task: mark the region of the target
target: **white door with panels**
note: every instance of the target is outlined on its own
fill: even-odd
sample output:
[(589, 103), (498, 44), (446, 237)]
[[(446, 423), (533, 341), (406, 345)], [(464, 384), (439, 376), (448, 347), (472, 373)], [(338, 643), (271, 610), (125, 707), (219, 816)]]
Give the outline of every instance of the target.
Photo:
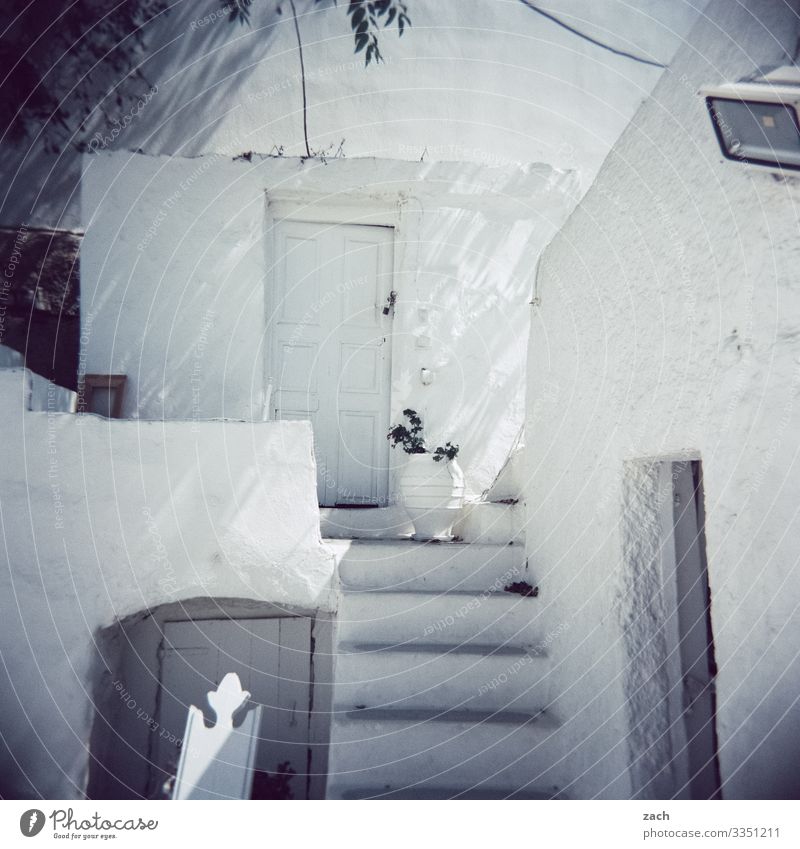
[(391, 325), (393, 317), (393, 228), (367, 225), (337, 225), (284, 220), (275, 226), (276, 261), (271, 307), (270, 335), (273, 341), (270, 373), (273, 384), (272, 413), (276, 419), (308, 419), (313, 423), (319, 504), (323, 506), (348, 505), (385, 506), (388, 490), (389, 447), (386, 437), (389, 421)]

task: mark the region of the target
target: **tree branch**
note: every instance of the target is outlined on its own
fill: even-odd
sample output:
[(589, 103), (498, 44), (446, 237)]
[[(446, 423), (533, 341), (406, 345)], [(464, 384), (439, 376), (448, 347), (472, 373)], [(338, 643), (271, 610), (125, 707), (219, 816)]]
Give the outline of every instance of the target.
[(312, 156), (309, 145), (307, 126), (307, 106), (306, 83), (303, 52), (301, 39), (295, 4), (293, 0), (289, 0), (292, 11), (298, 46), (301, 71), (301, 78), (303, 109), (303, 127), (306, 153), (309, 158)]
[(529, 0), (518, 0), (525, 6), (532, 11), (542, 16), (574, 35), (590, 43), (614, 54), (640, 63), (659, 68), (666, 68), (667, 66), (658, 62), (642, 57), (614, 47), (604, 42), (600, 41), (573, 27), (551, 13), (544, 10), (535, 5)]

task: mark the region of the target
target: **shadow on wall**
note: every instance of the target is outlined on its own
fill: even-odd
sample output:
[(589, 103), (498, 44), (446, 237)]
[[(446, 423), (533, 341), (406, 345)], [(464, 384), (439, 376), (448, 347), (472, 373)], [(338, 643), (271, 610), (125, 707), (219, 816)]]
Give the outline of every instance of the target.
[[(9, 184), (0, 204), (0, 223), (16, 228), (21, 222), (30, 227), (76, 228), (82, 223), (79, 206), (81, 171), (81, 149), (97, 152), (115, 149), (141, 149), (178, 155), (210, 149), (218, 123), (223, 122), (240, 106), (232, 105), (232, 98), (270, 53), (278, 27), (293, 27), (291, 17), (276, 15), (275, 4), (253, 4), (250, 27), (229, 22), (229, 11), (233, 4), (211, 0), (200, 3), (172, 3), (168, 14), (149, 24), (143, 32), (147, 49), (136, 65), (141, 75), (139, 100), (114, 101), (121, 78), (114, 68), (102, 65), (94, 70), (95, 89), (89, 99), (93, 112), (86, 120), (86, 127), (63, 143), (59, 153), (46, 152), (40, 135), (17, 144), (0, 141), (0, 159)], [(258, 145), (252, 138), (244, 137), (231, 142), (238, 152)], [(207, 122), (186, 131), (192, 120), (197, 118), (199, 104)], [(297, 62), (296, 51), (282, 59), (294, 66)], [(342, 19), (342, 32), (347, 32), (342, 9), (334, 10)], [(129, 85), (130, 94), (135, 96), (136, 84)]]
[(39, 230), (24, 224), (14, 229), (0, 228), (0, 254), (3, 258), (3, 274), (0, 286), (0, 343), (21, 353), (29, 370), (73, 391), (77, 388), (77, 375), (80, 326), (78, 257), (81, 235), (65, 231)]
[[(282, 15), (277, 14), (276, 4), (255, 3), (250, 10), (250, 24), (244, 25), (230, 21), (230, 10), (233, 5), (213, 1), (204, 3), (179, 3), (171, 6), (168, 14), (149, 27), (147, 59), (142, 67), (145, 78), (153, 81), (156, 90), (134, 122), (112, 143), (108, 143), (109, 125), (99, 120), (91, 129), (90, 150), (145, 148), (154, 154), (191, 155), (208, 149), (219, 125), (230, 118), (231, 112), (242, 108), (235, 100), (235, 93), (245, 88), (250, 77), (269, 56), (280, 28), (293, 28), (293, 21), (287, 3)], [(292, 78), (299, 65), (296, 49), (280, 60), (292, 67)], [(240, 138), (236, 153), (258, 146), (252, 138)], [(207, 123), (195, 125), (198, 112), (208, 119)], [(334, 11), (344, 19), (343, 10)], [(192, 127), (191, 135), (187, 133), (187, 125)]]
[[(434, 341), (431, 365), (436, 374), (436, 384), (423, 394), (420, 410), (424, 412), (436, 445), (450, 439), (463, 445), (460, 460), (473, 486), (484, 489), (490, 485), (518, 435), (524, 419), (524, 389), (529, 325), (529, 306), (535, 262), (549, 224), (529, 216), (515, 221), (512, 201), (503, 221), (478, 211), (444, 209), (437, 218), (430, 241), (427, 232), (419, 248), (420, 262), (417, 285), (418, 300), (430, 306), (431, 322), (429, 332)], [(531, 216), (531, 210), (518, 210), (522, 215)]]

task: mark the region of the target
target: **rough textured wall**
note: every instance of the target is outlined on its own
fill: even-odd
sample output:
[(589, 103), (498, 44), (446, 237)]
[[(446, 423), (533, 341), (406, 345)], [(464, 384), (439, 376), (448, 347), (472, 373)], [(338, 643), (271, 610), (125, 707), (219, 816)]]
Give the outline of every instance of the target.
[[(409, 405), (423, 414), (430, 440), (462, 444), (461, 462), (472, 492), (479, 493), (490, 485), (505, 460), (523, 422), (529, 302), (536, 259), (572, 208), (576, 191), (575, 176), (543, 165), (497, 168), (455, 163), (416, 163), (370, 159), (330, 161), (327, 165), (295, 159), (253, 157), (250, 162), (222, 157), (176, 158), (106, 153), (86, 156), (83, 190), (86, 235), (81, 249), (82, 305), (80, 371), (128, 374), (123, 415), (145, 419), (263, 418), (265, 391), (264, 364), (269, 355), (268, 312), (274, 206), (310, 220), (368, 222), (379, 212), (395, 227), (395, 273), (391, 287), (399, 293), (392, 326), (391, 415), (397, 420)], [(418, 377), (423, 366), (435, 372), (434, 383), (425, 387)]]
[(29, 392), (27, 371), (0, 369), (4, 436), (0, 463), (4, 475), (0, 509), (3, 565), (0, 569), (0, 615), (2, 622), (3, 683), (0, 688), (2, 736), (10, 750), (0, 749), (3, 797), (72, 798), (81, 794), (86, 778), (93, 689), (99, 671), (94, 666), (96, 634), (118, 619), (161, 604), (206, 596), (283, 604), (310, 609), (332, 607), (333, 557), (321, 546), (310, 429), (304, 423), (151, 423), (25, 411), (23, 401)]
[(646, 461), (626, 464), (623, 474), (620, 531), (624, 565), (619, 571), (619, 593), (616, 605), (622, 630), (622, 642), (627, 661), (623, 676), (623, 689), (627, 702), (626, 718), (629, 724), (628, 751), (632, 795), (636, 798), (664, 798), (672, 795), (677, 785), (671, 763), (672, 757), (669, 695), (673, 685), (667, 660), (669, 649), (666, 621), (669, 601), (664, 592), (665, 572), (662, 568), (662, 548), (672, 544), (672, 539), (664, 540), (663, 516), (665, 500), (671, 512), (672, 498), (660, 485), (660, 463)]
[(798, 227), (800, 180), (722, 159), (698, 87), (749, 76), (758, 67), (784, 63), (797, 45), (799, 4), (758, 0), (735, 4), (715, 0), (608, 158), (594, 186), (544, 254), (539, 279), (540, 306), (533, 311), (529, 368), (528, 447), (529, 556), (538, 566), (553, 618), (573, 625), (556, 644), (559, 708), (575, 741), (568, 771), (576, 796), (629, 794), (625, 681), (632, 658), (622, 636), (619, 597), (627, 592), (622, 506), (627, 460), (698, 453), (704, 467), (709, 571), (718, 675), (718, 723), (723, 791), (728, 798), (799, 795), (796, 768), (800, 735), (798, 708), (798, 504), (800, 485), (794, 470), (800, 430), (800, 303)]

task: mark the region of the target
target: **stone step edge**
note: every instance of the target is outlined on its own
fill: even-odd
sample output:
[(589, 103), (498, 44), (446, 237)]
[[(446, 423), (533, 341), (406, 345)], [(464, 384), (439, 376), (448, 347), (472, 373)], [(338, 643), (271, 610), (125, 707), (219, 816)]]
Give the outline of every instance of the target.
[(372, 539), (358, 538), (353, 539), (336, 537), (332, 538), (321, 537), (322, 544), (330, 544), (333, 549), (342, 549), (346, 552), (350, 548), (366, 549), (371, 547), (407, 551), (425, 548), (431, 550), (452, 551), (465, 550), (489, 550), (493, 551), (502, 550), (507, 548), (522, 549), (522, 545), (511, 541), (496, 543), (471, 542), (460, 540), (443, 541), (439, 540), (389, 539), (376, 538)]
[(534, 725), (554, 731), (561, 726), (544, 708), (535, 712), (527, 713), (512, 711), (447, 710), (421, 709), (364, 708), (342, 711), (338, 711), (334, 719), (334, 723), (345, 721), (351, 722), (374, 721), (405, 726), (417, 724), (434, 723), (446, 723), (462, 725), (485, 725), (489, 727), (496, 725), (515, 725), (520, 727)]
[(527, 647), (523, 646), (472, 643), (466, 642), (458, 644), (415, 643), (411, 642), (400, 643), (355, 642), (340, 643), (337, 650), (338, 654), (355, 655), (381, 655), (394, 653), (411, 654), (432, 654), (443, 656), (455, 654), (460, 655), (473, 655), (483, 657), (522, 657), (527, 656), (541, 658), (548, 657), (545, 651), (534, 646)]
[(564, 798), (556, 787), (551, 790), (519, 790), (515, 788), (491, 787), (484, 789), (477, 787), (464, 788), (448, 787), (419, 787), (410, 786), (397, 788), (351, 787), (344, 790), (339, 798), (351, 800), (393, 799), (422, 800), (525, 800), (540, 801)]
[(408, 595), (430, 597), (442, 597), (505, 598), (511, 601), (516, 600), (534, 601), (538, 600), (539, 596), (525, 596), (518, 593), (502, 591), (488, 591), (476, 589), (471, 590), (399, 589), (394, 589), (382, 587), (376, 588), (355, 588), (341, 583), (340, 590), (343, 595), (352, 597), (359, 596), (390, 595)]

